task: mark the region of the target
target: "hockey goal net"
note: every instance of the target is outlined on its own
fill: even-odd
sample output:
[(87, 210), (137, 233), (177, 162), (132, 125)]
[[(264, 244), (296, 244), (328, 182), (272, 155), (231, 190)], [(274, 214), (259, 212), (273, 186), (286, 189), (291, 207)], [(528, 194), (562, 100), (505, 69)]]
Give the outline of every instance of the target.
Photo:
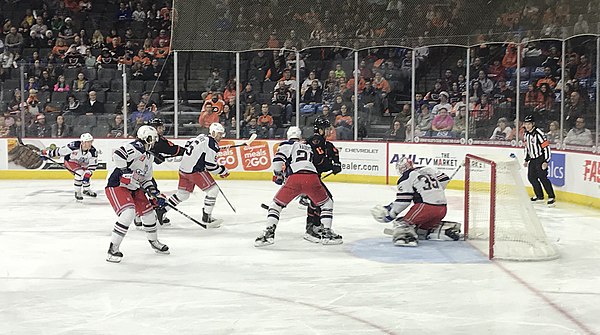
[(488, 253), (489, 258), (523, 261), (548, 260), (558, 258), (559, 254), (556, 249), (548, 240), (543, 228), (531, 203), (520, 175), (518, 160), (510, 158), (485, 157), (468, 154), (465, 160), (465, 239), (470, 240), (473, 245)]

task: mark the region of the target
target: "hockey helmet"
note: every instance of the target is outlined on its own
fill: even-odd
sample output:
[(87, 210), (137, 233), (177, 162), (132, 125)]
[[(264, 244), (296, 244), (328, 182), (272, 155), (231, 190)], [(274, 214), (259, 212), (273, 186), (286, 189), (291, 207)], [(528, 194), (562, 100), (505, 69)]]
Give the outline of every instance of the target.
[(164, 125), (163, 121), (159, 118), (153, 118), (148, 122), (148, 126), (149, 125), (153, 127), (156, 128), (160, 126), (164, 126)]
[(302, 135), (302, 132), (300, 128), (295, 126), (291, 126), (287, 131), (287, 138), (288, 140), (293, 139), (301, 139)]
[(138, 129), (137, 134), (137, 138), (143, 143), (151, 146), (158, 141), (158, 134), (156, 129), (152, 127), (147, 125), (143, 125)]
[(534, 115), (526, 115), (524, 119), (524, 122), (533, 122), (531, 123), (535, 122), (535, 120), (533, 116)]
[(209, 134), (214, 137), (217, 134), (225, 134), (225, 130), (223, 126), (219, 123), (215, 122), (216, 123), (212, 123), (209, 128)]
[(84, 133), (80, 135), (80, 141), (83, 142), (90, 142), (94, 140), (93, 136), (89, 133)]
[(324, 130), (323, 131), (331, 126), (331, 124), (329, 120), (324, 118), (317, 118), (314, 122), (314, 131), (317, 132), (320, 130)]
[(396, 164), (396, 169), (399, 175), (401, 175), (408, 170), (412, 169), (414, 167), (414, 163), (413, 162), (410, 158), (406, 157), (402, 157)]

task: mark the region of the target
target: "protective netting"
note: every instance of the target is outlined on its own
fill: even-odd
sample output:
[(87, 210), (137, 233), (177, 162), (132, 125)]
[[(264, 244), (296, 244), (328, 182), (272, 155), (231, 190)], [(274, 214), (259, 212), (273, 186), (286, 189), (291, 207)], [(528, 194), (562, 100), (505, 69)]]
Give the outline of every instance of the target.
[(437, 1), (397, 0), (319, 0), (315, 1), (281, 0), (264, 0), (254, 1), (228, 0), (204, 1), (174, 0), (174, 22), (172, 44), (173, 50), (237, 51), (281, 47), (300, 49), (321, 46), (341, 46), (357, 49), (378, 45), (399, 45), (411, 47), (438, 44), (474, 45), (485, 42), (500, 41), (514, 42), (522, 38), (566, 38), (574, 35), (598, 32), (600, 19), (599, 2), (590, 0), (560, 1), (531, 0), (527, 1), (475, 1), (453, 0)]
[[(500, 259), (525, 261), (554, 259), (559, 256), (557, 251), (548, 240), (536, 213), (529, 199), (519, 173), (519, 166), (517, 161), (513, 159), (493, 158), (496, 167), (495, 176), (495, 193), (492, 193), (492, 164), (484, 160), (470, 157), (466, 165), (469, 176), (465, 191), (468, 204), (466, 209), (468, 216), (468, 239), (485, 252), (489, 249), (491, 242), (493, 249), (493, 258)], [(490, 241), (490, 210), (494, 210), (494, 218), (492, 224), (494, 231), (494, 240)], [(490, 205), (495, 202), (494, 206)]]

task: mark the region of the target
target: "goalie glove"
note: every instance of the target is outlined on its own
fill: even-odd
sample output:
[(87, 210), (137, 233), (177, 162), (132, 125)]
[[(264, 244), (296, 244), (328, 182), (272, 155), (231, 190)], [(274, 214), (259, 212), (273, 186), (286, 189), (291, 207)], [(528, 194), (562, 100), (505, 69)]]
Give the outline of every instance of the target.
[(387, 223), (393, 221), (395, 218), (390, 215), (391, 205), (384, 206), (378, 205), (371, 209), (371, 213), (374, 219), (379, 222), (382, 223)]

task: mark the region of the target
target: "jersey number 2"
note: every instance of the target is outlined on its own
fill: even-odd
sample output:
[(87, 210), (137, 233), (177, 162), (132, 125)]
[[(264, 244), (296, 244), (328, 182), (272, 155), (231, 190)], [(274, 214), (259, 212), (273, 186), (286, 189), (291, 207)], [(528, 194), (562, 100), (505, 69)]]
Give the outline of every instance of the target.
[(304, 150), (297, 150), (296, 155), (297, 155), (296, 162), (305, 161), (307, 160), (312, 161), (312, 152), (308, 152)]

